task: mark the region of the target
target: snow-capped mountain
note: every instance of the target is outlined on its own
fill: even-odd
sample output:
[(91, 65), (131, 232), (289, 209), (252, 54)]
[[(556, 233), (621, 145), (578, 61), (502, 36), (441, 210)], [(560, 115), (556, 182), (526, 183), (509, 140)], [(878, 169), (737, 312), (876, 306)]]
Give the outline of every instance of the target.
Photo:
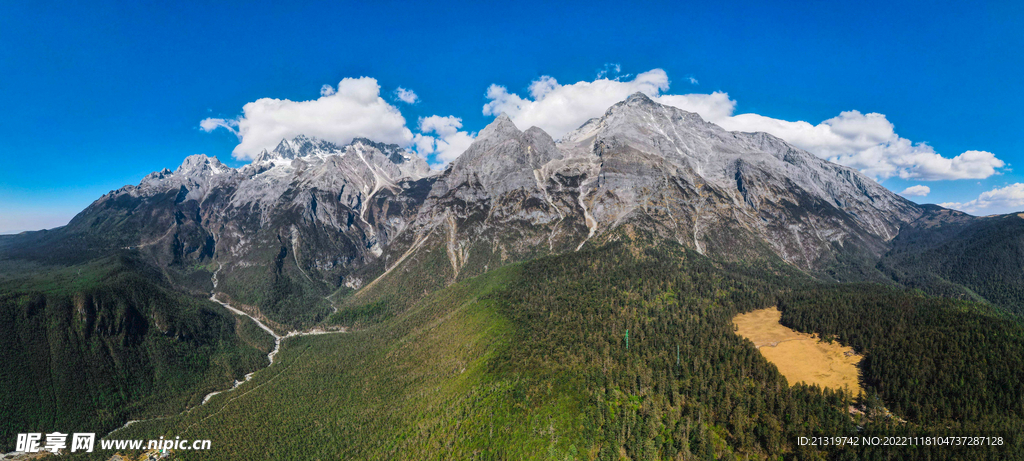
[[(470, 273), (541, 253), (577, 250), (591, 238), (599, 241), (624, 224), (640, 226), (702, 253), (729, 258), (761, 257), (772, 254), (805, 269), (819, 269), (834, 261), (834, 252), (842, 246), (878, 257), (902, 226), (921, 215), (920, 208), (854, 170), (821, 159), (768, 134), (730, 132), (702, 120), (698, 115), (657, 103), (638, 93), (610, 108), (602, 118), (594, 118), (556, 143), (538, 127), (521, 131), (502, 115), (482, 131), (472, 146), (440, 175), (409, 231), (415, 235), (401, 241), (410, 246), (428, 234), (443, 235), (455, 277), (470, 265)], [(407, 251), (399, 244), (395, 253)]]
[(65, 236), (91, 236), (91, 248), (102, 235), (107, 246), (142, 250), (151, 254), (160, 264), (219, 263), (222, 282), (257, 276), (301, 278), (326, 290), (345, 285), (356, 289), (395, 269), (436, 271), (438, 278), (451, 282), (511, 262), (539, 255), (573, 251), (614, 238), (618, 229), (640, 229), (711, 256), (732, 259), (778, 258), (813, 272), (835, 263), (840, 252), (878, 257), (903, 226), (919, 217), (923, 210), (854, 170), (821, 159), (768, 134), (729, 132), (686, 111), (656, 103), (638, 92), (557, 141), (537, 127), (520, 130), (503, 114), (480, 132), (474, 143), (442, 172), (432, 172), (424, 160), (400, 147), (358, 138), (345, 147), (300, 135), (260, 154), (252, 163), (235, 170), (206, 155), (189, 156), (175, 171), (165, 170), (146, 176), (138, 186), (127, 186), (101, 197), (58, 233)]
[(176, 171), (165, 170), (147, 175), (138, 186), (127, 186), (101, 197), (62, 230), (68, 234), (106, 236), (108, 246), (141, 249), (153, 254), (160, 262), (168, 264), (215, 259), (225, 265), (224, 278), (230, 278), (234, 269), (272, 266), (288, 260), (317, 283), (335, 284), (343, 275), (372, 261), (406, 227), (433, 183), (427, 162), (397, 146), (357, 139), (345, 147), (302, 136), (283, 141), (272, 151), (264, 151), (253, 163), (235, 170), (206, 155), (189, 156)]

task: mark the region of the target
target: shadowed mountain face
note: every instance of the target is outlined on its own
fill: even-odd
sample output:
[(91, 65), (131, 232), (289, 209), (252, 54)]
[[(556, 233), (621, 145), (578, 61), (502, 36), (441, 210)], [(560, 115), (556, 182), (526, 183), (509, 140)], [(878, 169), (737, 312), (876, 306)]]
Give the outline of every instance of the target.
[[(26, 234), (0, 243), (0, 248), (8, 259), (34, 259), (57, 263), (78, 262), (127, 248), (145, 254), (180, 286), (196, 291), (210, 292), (211, 271), (221, 266), (222, 289), (237, 300), (264, 308), (279, 301), (265, 292), (268, 286), (281, 293), (278, 298), (299, 293), (315, 294), (318, 299), (338, 285), (346, 274), (373, 261), (406, 226), (429, 191), (433, 180), (426, 162), (394, 145), (384, 145), (360, 138), (344, 147), (302, 136), (281, 142), (273, 151), (265, 151), (252, 163), (236, 170), (204, 155), (189, 156), (176, 171), (165, 170), (147, 175), (138, 186), (127, 186), (101, 197), (64, 227), (54, 231)], [(292, 315), (266, 313), (282, 321), (294, 320)]]
[(814, 271), (836, 263), (836, 252), (854, 253), (876, 260), (903, 226), (921, 216), (921, 209), (852, 169), (827, 162), (765, 133), (731, 133), (702, 120), (698, 115), (655, 103), (640, 93), (610, 108), (602, 118), (591, 120), (556, 143), (537, 127), (521, 132), (503, 115), (482, 131), (472, 146), (440, 175), (414, 221), (385, 256), (388, 261), (403, 260), (422, 247), (442, 246), (449, 257), (452, 280), (536, 255), (577, 250), (588, 241), (601, 242), (618, 234), (609, 231), (621, 228), (640, 228), (708, 255), (733, 259), (780, 258), (801, 268)]
[(926, 213), (921, 218), (903, 229), (899, 236), (892, 241), (891, 250), (878, 262), (878, 268), (888, 276), (904, 285), (921, 290), (929, 294), (971, 300), (987, 301), (1013, 313), (1024, 316), (1024, 214), (1011, 214), (979, 218), (933, 205), (922, 206)]
[(603, 118), (591, 121), (562, 140), (564, 146), (586, 162), (598, 165), (597, 175), (583, 200), (591, 204), (598, 227), (610, 227), (641, 212), (664, 224), (670, 237), (699, 251), (727, 255), (736, 250), (715, 242), (716, 234), (743, 234), (766, 243), (780, 258), (806, 269), (816, 268), (828, 254), (831, 244), (856, 244), (877, 254), (898, 231), (901, 225), (920, 216), (919, 208), (852, 169), (829, 163), (765, 133), (731, 133), (702, 120), (697, 115), (655, 103), (639, 93), (609, 109)]
[[(252, 164), (236, 170), (203, 155), (191, 156), (175, 171), (163, 170), (100, 198), (64, 228), (44, 233), (29, 233), (0, 244), (7, 258), (83, 258), (127, 247), (147, 254), (160, 266), (173, 268), (181, 286), (208, 291), (209, 272), (219, 267), (223, 290), (239, 300), (264, 307), (275, 300), (252, 292), (267, 284), (322, 296), (341, 286), (357, 289), (402, 264), (409, 272), (426, 252), (443, 252), (448, 263), (437, 275), (446, 283), (537, 255), (575, 251), (589, 242), (600, 243), (632, 229), (677, 242), (704, 254), (732, 260), (779, 258), (805, 270), (818, 271), (836, 263), (841, 252), (877, 261), (903, 226), (921, 217), (922, 209), (851, 169), (827, 162), (767, 134), (729, 132), (688, 112), (656, 103), (637, 93), (557, 142), (537, 127), (521, 131), (504, 114), (483, 130), (469, 149), (440, 173), (433, 173), (422, 159), (396, 146), (358, 139), (345, 147), (301, 136), (262, 153)], [(289, 314), (281, 310), (276, 319), (287, 321)]]

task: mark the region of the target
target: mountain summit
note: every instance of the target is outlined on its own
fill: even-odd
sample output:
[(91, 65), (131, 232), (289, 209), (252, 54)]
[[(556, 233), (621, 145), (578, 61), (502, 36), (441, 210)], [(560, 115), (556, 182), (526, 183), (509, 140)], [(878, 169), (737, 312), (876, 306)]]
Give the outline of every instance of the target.
[(146, 252), (161, 265), (186, 266), (191, 262), (218, 262), (223, 289), (241, 297), (242, 287), (256, 279), (293, 283), (324, 293), (342, 285), (357, 289), (401, 266), (407, 272), (443, 254), (444, 264), (425, 270), (446, 284), (512, 262), (538, 256), (579, 250), (585, 245), (615, 239), (619, 229), (640, 230), (711, 256), (733, 259), (779, 258), (813, 273), (841, 263), (842, 254), (877, 259), (904, 225), (922, 216), (922, 209), (852, 169), (831, 163), (767, 134), (731, 132), (703, 120), (699, 115), (661, 104), (638, 92), (556, 141), (538, 127), (521, 130), (504, 113), (482, 130), (469, 148), (442, 172), (432, 172), (424, 160), (400, 147), (358, 138), (344, 146), (304, 136), (286, 139), (242, 168), (231, 169), (212, 157), (191, 156), (175, 171), (164, 170), (100, 198), (65, 227), (47, 238), (67, 241), (89, 241), (90, 248), (133, 248)]
[(879, 257), (903, 225), (921, 216), (920, 208), (852, 169), (831, 163), (767, 134), (729, 132), (692, 113), (654, 102), (640, 92), (609, 108), (603, 117), (592, 119), (556, 143), (536, 126), (521, 132), (507, 117), (500, 116), (480, 133), (475, 142), (438, 177), (408, 233), (387, 257), (397, 259), (428, 236), (447, 236), (435, 243), (446, 248), (454, 279), (540, 254), (577, 250), (590, 240), (603, 241), (624, 225), (639, 227), (702, 253), (730, 259), (778, 257), (806, 270), (819, 270), (835, 263), (838, 250)]

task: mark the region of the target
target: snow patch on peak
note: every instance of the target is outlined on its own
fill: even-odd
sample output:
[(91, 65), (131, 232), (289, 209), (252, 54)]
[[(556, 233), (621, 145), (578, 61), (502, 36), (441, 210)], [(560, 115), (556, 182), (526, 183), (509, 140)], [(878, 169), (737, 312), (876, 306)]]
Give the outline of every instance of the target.
[(570, 143), (577, 142), (595, 135), (602, 127), (603, 118), (599, 118), (595, 117), (590, 119), (578, 128), (577, 129), (566, 134), (557, 142), (561, 143)]
[(642, 104), (653, 104), (654, 102), (650, 97), (642, 92), (639, 91), (632, 94), (625, 99), (625, 103)]
[(300, 139), (296, 136), (294, 142), (283, 138), (270, 154), (273, 159), (293, 159), (298, 157), (297, 148), (301, 146), (304, 139)]
[(151, 196), (172, 191), (184, 191), (185, 195), (181, 198), (185, 200), (204, 200), (208, 192), (218, 187), (232, 183), (238, 176), (238, 171), (221, 163), (217, 158), (208, 156), (203, 153), (186, 157), (180, 166), (174, 171), (165, 168), (158, 172), (151, 173), (143, 178), (137, 187), (125, 188), (121, 191), (136, 196)]
[(403, 148), (396, 144), (387, 144), (373, 141), (366, 138), (354, 138), (350, 144), (352, 146), (362, 145), (371, 148), (379, 150), (388, 160), (397, 165), (413, 160), (413, 155)]
[(181, 175), (203, 175), (207, 173), (214, 175), (223, 174), (236, 171), (234, 169), (226, 166), (215, 157), (209, 157), (204, 154), (198, 154), (187, 157), (174, 173)]

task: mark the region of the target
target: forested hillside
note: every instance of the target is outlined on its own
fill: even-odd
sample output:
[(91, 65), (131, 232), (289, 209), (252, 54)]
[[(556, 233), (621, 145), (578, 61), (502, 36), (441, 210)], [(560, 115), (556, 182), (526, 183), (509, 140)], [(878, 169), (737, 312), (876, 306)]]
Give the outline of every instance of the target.
[(782, 322), (804, 331), (819, 333), (828, 338), (834, 338), (867, 355), (861, 366), (863, 382), (879, 395), (896, 414), (913, 422), (936, 426), (966, 424), (980, 428), (994, 426), (1002, 419), (1024, 420), (1024, 396), (1020, 391), (1020, 383), (1024, 381), (1024, 331), (1019, 320), (988, 305), (917, 295), (888, 287), (864, 284), (815, 287), (802, 290), (781, 298)]
[[(880, 269), (902, 284), (932, 294), (963, 299), (983, 299), (1016, 314), (1024, 314), (1024, 219), (1018, 213), (994, 217), (952, 220), (948, 218), (942, 223), (925, 220), (920, 225), (910, 226), (893, 241), (893, 249), (877, 264)], [(956, 213), (934, 207), (928, 211), (935, 215)]]
[[(1024, 332), (1018, 323), (995, 314), (983, 305), (931, 298), (903, 290), (872, 285), (824, 285), (785, 265), (722, 264), (671, 244), (641, 243), (624, 239), (603, 247), (506, 266), (422, 297), (409, 308), (375, 316), (373, 311), (389, 308), (386, 302), (370, 302), (350, 317), (343, 311), (335, 319), (363, 324), (362, 330), (343, 335), (297, 338), (286, 341), (278, 363), (237, 389), (182, 417), (137, 424), (119, 434), (122, 438), (170, 433), (214, 439), (213, 452), (178, 452), (183, 459), (252, 459), (264, 457), (308, 459), (797, 459), (1006, 459), (1020, 455), (1019, 446), (993, 448), (815, 448), (797, 445), (798, 436), (923, 434), (1001, 429), (1010, 433), (1022, 427), (1013, 381), (1024, 365), (1017, 351)], [(802, 385), (789, 385), (748, 341), (734, 334), (731, 319), (735, 314), (778, 304), (795, 326), (846, 340), (866, 354), (865, 381), (871, 396), (856, 396)], [(907, 423), (876, 417), (872, 421), (850, 415), (851, 403), (877, 407), (876, 394)], [(952, 331), (955, 324), (966, 325), (969, 332)]]
[(18, 432), (93, 432), (104, 434), (129, 420), (177, 413), (201, 400), (206, 393), (226, 387), (246, 373), (266, 365), (266, 354), (273, 346), (273, 339), (248, 320), (241, 320), (214, 303), (170, 290), (155, 271), (129, 256), (119, 255), (80, 265), (31, 273), (18, 277), (9, 275), (0, 285), (0, 381), (0, 450), (11, 451)]

